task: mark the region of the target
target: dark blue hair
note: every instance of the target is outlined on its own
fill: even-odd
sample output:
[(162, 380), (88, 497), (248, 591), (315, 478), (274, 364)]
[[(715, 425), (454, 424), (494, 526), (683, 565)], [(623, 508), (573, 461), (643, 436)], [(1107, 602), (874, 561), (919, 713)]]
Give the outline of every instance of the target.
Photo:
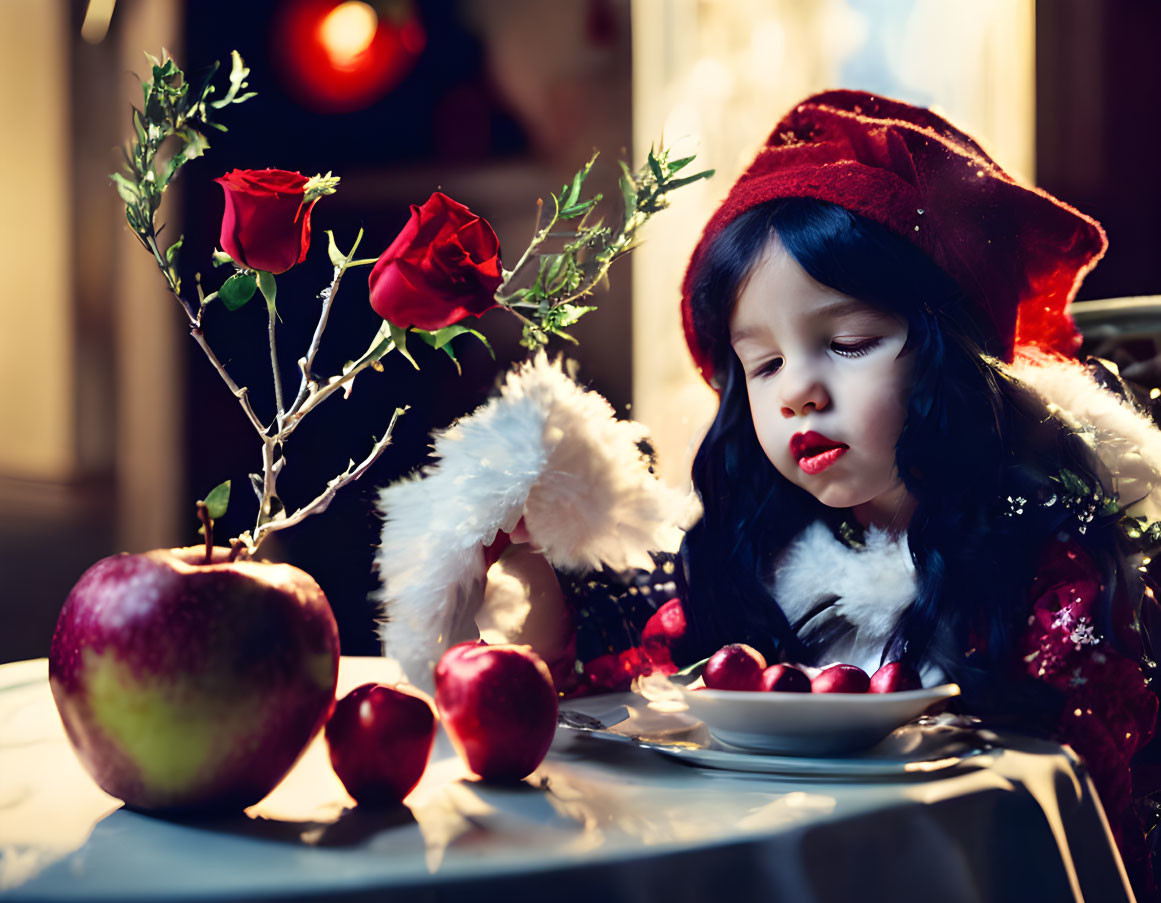
[[(1029, 682), (1014, 688), (1013, 658), (1028, 612), (1028, 594), (1037, 558), (1052, 538), (1076, 530), (1075, 510), (1050, 502), (1060, 491), (1060, 475), (1067, 472), (1098, 495), (1107, 492), (1107, 476), (1082, 439), (1049, 413), (1041, 399), (1009, 375), (989, 353), (1002, 345), (956, 283), (911, 243), (869, 220), (832, 204), (806, 199), (783, 199), (749, 210), (721, 231), (703, 255), (693, 280), (691, 311), (695, 329), (712, 358), (721, 395), (718, 412), (694, 459), (693, 480), (705, 513), (687, 534), (682, 551), (688, 587), (687, 617), (703, 655), (728, 642), (749, 642), (772, 660), (811, 662), (817, 653), (796, 636), (768, 588), (773, 558), (809, 523), (822, 517), (837, 527), (844, 514), (827, 508), (777, 473), (757, 443), (742, 368), (729, 343), (728, 319), (747, 276), (774, 236), (815, 281), (907, 320), (914, 381), (895, 455), (900, 477), (917, 502), (907, 536), (919, 583), (916, 601), (904, 614), (884, 654), (887, 659), (936, 664), (963, 688), (966, 701), (978, 710), (1044, 710), (1046, 687)], [(1111, 637), (1109, 608), (1128, 572), (1118, 547), (1115, 517), (1103, 516), (1086, 525), (1083, 541), (1104, 575), (1107, 589), (1101, 629)], [(1008, 497), (1028, 503), (1009, 506)]]

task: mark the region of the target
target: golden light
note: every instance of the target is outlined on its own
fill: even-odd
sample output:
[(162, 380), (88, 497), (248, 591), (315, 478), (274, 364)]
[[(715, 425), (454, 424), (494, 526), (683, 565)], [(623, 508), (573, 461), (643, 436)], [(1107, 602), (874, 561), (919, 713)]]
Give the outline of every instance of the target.
[(81, 27), (81, 36), (87, 43), (98, 44), (103, 41), (108, 31), (115, 5), (116, 0), (89, 0)]
[(370, 47), (378, 27), (378, 16), (371, 6), (360, 0), (349, 0), (338, 5), (325, 16), (319, 26), (319, 36), (322, 44), (333, 65), (338, 68), (352, 67), (361, 55)]

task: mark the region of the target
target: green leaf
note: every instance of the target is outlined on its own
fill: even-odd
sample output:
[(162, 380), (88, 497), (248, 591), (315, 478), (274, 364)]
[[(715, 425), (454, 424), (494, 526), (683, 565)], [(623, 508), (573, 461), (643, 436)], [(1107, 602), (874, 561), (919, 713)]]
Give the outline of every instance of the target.
[(110, 175), (122, 200), (128, 206), (135, 207), (140, 199), (139, 193), (136, 184), (119, 173), (115, 173)]
[(180, 236), (166, 249), (165, 256), (166, 262), (171, 266), (175, 265), (179, 256), (184, 239), (184, 236)]
[(276, 301), (276, 284), (274, 275), (265, 271), (257, 270), (256, 273), (258, 287), (266, 301), (268, 309), (271, 313), (277, 313), (275, 301)]
[(667, 182), (664, 186), (665, 191), (673, 190), (698, 181), (704, 179), (708, 179), (714, 175), (715, 170), (707, 170), (695, 175)]
[(599, 203), (603, 196), (599, 193), (592, 198), (586, 201), (572, 204), (559, 212), (562, 219), (571, 219), (594, 208), (597, 203)]
[(541, 260), (541, 282), (547, 289), (560, 271), (561, 268), (564, 263), (564, 256), (559, 254), (554, 254), (550, 255), (545, 255)]
[(668, 174), (671, 175), (683, 168), (695, 159), (697, 155), (692, 155), (681, 159), (667, 163), (666, 168)]
[(387, 321), (389, 325), (390, 334), (395, 346), (400, 352), (413, 366), (416, 370), (420, 369), (418, 364), (406, 347), (406, 342), (407, 330)]
[(338, 248), (332, 230), (326, 230), (326, 234), (328, 238), (328, 255), (331, 262), (334, 267), (342, 267), (346, 261), (346, 255), (341, 252)]
[(433, 348), (440, 349), (445, 347), (452, 339), (465, 334), (469, 334), (478, 338), (491, 351), (485, 336), (478, 331), (462, 324), (457, 323), (432, 332), (413, 328), (412, 332), (417, 335)]
[(177, 137), (183, 141), (183, 145), (180, 155), (183, 163), (201, 157), (209, 147), (208, 141), (200, 131), (192, 128), (185, 128), (176, 132)]
[(216, 248), (212, 253), (212, 262), (215, 267), (234, 263), (233, 259), (226, 253)]
[(596, 306), (585, 306), (566, 303), (553, 309), (552, 328), (556, 330), (572, 326), (584, 315), (597, 309)]
[(241, 56), (236, 49), (231, 54), (232, 63), (229, 79), (230, 86), (225, 96), (217, 101), (212, 101), (210, 105), (216, 109), (221, 109), (233, 103), (241, 103), (256, 95), (254, 91), (244, 95), (239, 95), (239, 91), (243, 90), (247, 85), (246, 80), (251, 71), (244, 66)]
[(226, 308), (232, 312), (244, 306), (252, 297), (259, 286), (253, 272), (240, 272), (230, 276), (219, 290), (218, 294)]
[(561, 200), (563, 208), (568, 208), (576, 203), (587, 171), (583, 169), (575, 174), (570, 187), (566, 185), (562, 192)]
[(132, 110), (132, 120), (135, 133), (140, 144), (145, 144), (147, 141), (147, 134), (141, 113), (135, 106)]
[(343, 365), (342, 373), (345, 377), (354, 368), (364, 364), (369, 360), (374, 361), (379, 361), (395, 348), (395, 344), (392, 334), (393, 325), (388, 321), (384, 320), (381, 325), (366, 352), (357, 361), (348, 361)]
[(227, 480), (217, 486), (207, 495), (205, 502), (210, 519), (217, 520), (224, 516), (227, 510), (230, 495), (231, 481)]
[(648, 165), (656, 181), (660, 183), (664, 181), (664, 175), (659, 160), (651, 147), (648, 157)]

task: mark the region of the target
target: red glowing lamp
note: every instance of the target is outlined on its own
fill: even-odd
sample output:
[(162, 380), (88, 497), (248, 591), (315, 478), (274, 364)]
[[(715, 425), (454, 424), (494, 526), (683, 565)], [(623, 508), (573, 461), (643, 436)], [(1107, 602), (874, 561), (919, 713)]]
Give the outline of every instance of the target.
[(411, 0), (383, 0), (374, 4), (357, 0), (290, 0), (279, 9), (272, 30), (273, 57), (290, 93), (303, 105), (318, 112), (341, 113), (364, 109), (386, 95), (410, 72), (426, 44), (426, 35)]

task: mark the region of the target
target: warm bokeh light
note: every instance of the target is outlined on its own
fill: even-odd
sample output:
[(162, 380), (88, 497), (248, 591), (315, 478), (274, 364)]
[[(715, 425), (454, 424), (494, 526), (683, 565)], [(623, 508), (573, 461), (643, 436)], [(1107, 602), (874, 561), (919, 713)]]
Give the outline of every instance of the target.
[(103, 41), (108, 32), (114, 9), (116, 0), (89, 0), (81, 27), (81, 36), (87, 43), (98, 44)]
[(288, 0), (277, 12), (271, 34), (272, 52), (289, 93), (307, 108), (326, 113), (344, 113), (368, 107), (386, 95), (410, 72), (427, 42), (413, 0), (380, 0), (373, 4), (356, 0)]
[(379, 24), (378, 17), (373, 8), (360, 0), (349, 0), (338, 5), (323, 18), (318, 29), (320, 39), (332, 64), (338, 68), (348, 69), (357, 64), (359, 56), (371, 46)]

